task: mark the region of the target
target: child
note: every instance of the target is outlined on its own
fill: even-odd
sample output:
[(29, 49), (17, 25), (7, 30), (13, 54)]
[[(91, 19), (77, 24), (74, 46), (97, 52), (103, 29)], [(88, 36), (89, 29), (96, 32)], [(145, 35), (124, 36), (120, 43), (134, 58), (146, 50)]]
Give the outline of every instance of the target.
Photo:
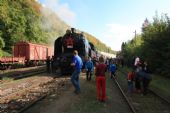
[(134, 71), (130, 71), (128, 74), (127, 78), (128, 84), (128, 93), (133, 93), (133, 83), (135, 75)]

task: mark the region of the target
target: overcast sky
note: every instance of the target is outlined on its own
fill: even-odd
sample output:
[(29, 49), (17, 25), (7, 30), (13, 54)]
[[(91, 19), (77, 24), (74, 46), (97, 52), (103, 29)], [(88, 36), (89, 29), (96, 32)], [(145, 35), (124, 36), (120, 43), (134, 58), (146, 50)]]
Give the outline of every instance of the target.
[(133, 38), (135, 34), (134, 32), (136, 29), (137, 33), (141, 33), (141, 28), (144, 21), (148, 17), (149, 21), (153, 21), (153, 17), (154, 17), (156, 12), (158, 12), (158, 15), (165, 14), (170, 15), (170, 0), (38, 0), (42, 5), (49, 8), (55, 12), (56, 12), (58, 16), (68, 24), (76, 28), (89, 33), (97, 38), (108, 46), (112, 48), (112, 50), (120, 50), (122, 42), (128, 41), (129, 40)]

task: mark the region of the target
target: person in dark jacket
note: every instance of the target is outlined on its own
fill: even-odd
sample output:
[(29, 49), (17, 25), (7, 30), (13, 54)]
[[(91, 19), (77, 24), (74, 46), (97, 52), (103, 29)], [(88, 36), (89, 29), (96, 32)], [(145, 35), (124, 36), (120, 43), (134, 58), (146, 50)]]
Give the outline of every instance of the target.
[(137, 67), (135, 73), (135, 88), (138, 93), (141, 93), (141, 86), (142, 74), (141, 76), (142, 69), (141, 65), (137, 65)]
[(141, 72), (143, 79), (142, 78), (143, 90), (143, 95), (146, 95), (147, 94), (149, 85), (152, 79), (150, 72), (150, 70), (148, 68), (148, 63), (145, 61), (143, 64), (142, 70), (142, 74)]
[(48, 74), (49, 73), (51, 73), (51, 61), (50, 56), (48, 56), (46, 62), (46, 66)]
[(51, 61), (51, 69), (52, 73), (55, 73), (56, 69), (55, 71), (54, 62), (54, 56), (52, 56)]

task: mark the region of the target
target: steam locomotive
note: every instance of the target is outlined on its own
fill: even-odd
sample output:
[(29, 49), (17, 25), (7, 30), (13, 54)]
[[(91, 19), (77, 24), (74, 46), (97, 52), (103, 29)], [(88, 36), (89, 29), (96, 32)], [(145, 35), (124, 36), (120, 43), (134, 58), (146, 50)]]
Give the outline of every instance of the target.
[(54, 49), (54, 66), (55, 70), (56, 68), (60, 69), (61, 74), (63, 75), (67, 74), (71, 74), (73, 71), (73, 67), (71, 66), (70, 65), (72, 61), (73, 57), (73, 51), (76, 50), (77, 50), (79, 55), (82, 59), (85, 64), (85, 62), (86, 58), (91, 57), (95, 57), (96, 55), (96, 50), (93, 44), (88, 41), (83, 34), (84, 33), (76, 33), (75, 28), (71, 28), (71, 30), (67, 30), (64, 36), (60, 37), (59, 37), (55, 40)]

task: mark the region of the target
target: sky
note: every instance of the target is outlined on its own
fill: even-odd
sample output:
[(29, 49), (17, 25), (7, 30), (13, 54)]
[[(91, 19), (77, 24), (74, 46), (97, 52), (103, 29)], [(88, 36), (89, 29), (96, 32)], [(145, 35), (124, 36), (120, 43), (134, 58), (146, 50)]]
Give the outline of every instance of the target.
[(135, 35), (135, 29), (137, 34), (141, 34), (141, 28), (143, 23), (146, 18), (151, 22), (153, 21), (153, 17), (158, 13), (158, 17), (164, 14), (170, 15), (170, 0), (35, 0), (40, 3), (45, 7), (49, 8), (54, 11), (57, 15), (69, 25), (75, 28), (88, 33), (94, 36), (113, 50), (117, 50), (115, 51), (121, 50), (121, 46), (122, 42), (125, 42), (132, 39)]

